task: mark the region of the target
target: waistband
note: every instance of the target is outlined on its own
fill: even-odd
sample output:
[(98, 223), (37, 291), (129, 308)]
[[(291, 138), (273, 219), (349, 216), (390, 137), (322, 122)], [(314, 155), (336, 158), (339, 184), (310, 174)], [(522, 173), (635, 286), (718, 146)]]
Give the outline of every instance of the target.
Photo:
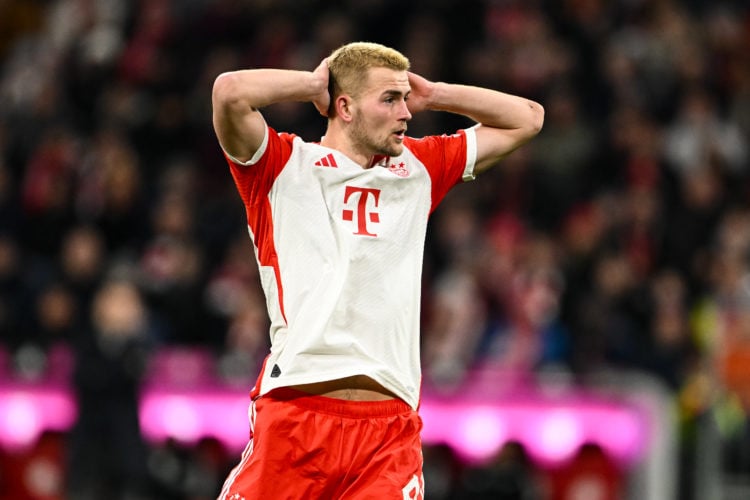
[(275, 389), (264, 395), (260, 399), (266, 399), (293, 404), (304, 409), (346, 417), (355, 418), (368, 418), (392, 416), (412, 413), (413, 409), (404, 401), (397, 398), (380, 401), (352, 401), (311, 394), (291, 388), (284, 387)]

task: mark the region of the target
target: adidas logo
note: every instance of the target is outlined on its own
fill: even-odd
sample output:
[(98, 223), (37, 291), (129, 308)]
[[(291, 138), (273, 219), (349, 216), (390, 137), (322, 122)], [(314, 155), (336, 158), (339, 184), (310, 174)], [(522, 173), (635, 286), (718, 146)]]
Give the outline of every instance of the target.
[(329, 167), (333, 167), (337, 168), (338, 166), (332, 153), (329, 153), (328, 155), (315, 162), (314, 165), (319, 166)]

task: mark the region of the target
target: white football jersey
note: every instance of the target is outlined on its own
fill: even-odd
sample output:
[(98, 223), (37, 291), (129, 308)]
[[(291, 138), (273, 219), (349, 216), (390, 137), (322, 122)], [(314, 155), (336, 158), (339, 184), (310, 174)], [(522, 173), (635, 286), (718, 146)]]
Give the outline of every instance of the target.
[(262, 146), (251, 160), (243, 164), (227, 156), (233, 178), (244, 203), (270, 319), (271, 350), (253, 393), (262, 395), (277, 387), (331, 380), (359, 374), (371, 377), (416, 409), (419, 403), (421, 377), (419, 344), (421, 279), (425, 234), (429, 215), (452, 187), (463, 180), (472, 180), (476, 155), (475, 129), (460, 130), (454, 135), (430, 136), (421, 139), (405, 138), (401, 156), (384, 158), (372, 168), (364, 169), (341, 152), (268, 128)]

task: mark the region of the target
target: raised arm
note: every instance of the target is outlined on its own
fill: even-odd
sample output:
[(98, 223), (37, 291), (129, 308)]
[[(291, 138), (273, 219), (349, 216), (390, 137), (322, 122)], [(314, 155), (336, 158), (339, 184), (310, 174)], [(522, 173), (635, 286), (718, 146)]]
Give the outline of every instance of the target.
[(303, 71), (272, 69), (261, 69), (243, 70), (224, 73), (218, 76), (214, 83), (212, 95), (213, 115), (213, 124), (219, 142), (225, 151), (239, 161), (248, 161), (260, 147), (264, 137), (266, 124), (259, 111), (262, 107), (278, 102), (291, 101), (312, 102), (322, 115), (326, 114), (330, 98), (328, 92), (328, 67), (324, 60), (314, 71)]
[(542, 128), (544, 117), (544, 109), (540, 104), (524, 98), (481, 87), (433, 82), (413, 73), (409, 73), (409, 81), (411, 88), (408, 105), (411, 112), (415, 113), (426, 109), (444, 111), (464, 115), (480, 124), (476, 131), (477, 143), (477, 155), (475, 173), (481, 173), (497, 163), (501, 159), (534, 137)]

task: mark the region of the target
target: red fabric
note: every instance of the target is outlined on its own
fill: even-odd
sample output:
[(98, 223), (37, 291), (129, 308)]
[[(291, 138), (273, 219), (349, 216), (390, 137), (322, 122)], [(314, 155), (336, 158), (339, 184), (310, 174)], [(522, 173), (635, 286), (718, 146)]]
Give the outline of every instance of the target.
[(429, 136), (418, 139), (406, 137), (403, 144), (415, 155), (428, 171), (431, 179), (432, 197), (432, 204), (430, 214), (434, 211), (452, 187), (461, 182), (466, 164), (466, 134), (465, 130), (460, 130), (451, 135)]
[[(271, 206), (267, 196), (276, 178), (286, 164), (291, 154), (294, 135), (285, 133), (278, 134), (269, 126), (266, 150), (258, 161), (251, 166), (239, 165), (235, 163), (225, 154), (232, 175), (242, 200), (245, 206), (248, 226), (252, 232), (257, 251), (257, 258), (261, 266), (270, 266), (274, 269), (278, 290), (279, 305), (281, 314), (285, 319), (282, 283), (276, 250), (273, 237), (274, 231)], [(271, 167), (266, 167), (270, 162), (274, 162)]]
[(371, 402), (355, 402), (310, 395), (285, 388), (276, 390), (256, 400), (252, 436), (240, 463), (230, 475), (219, 499), (225, 500), (325, 498), (354, 500), (396, 498), (423, 499), (422, 460), (420, 434), (422, 426), (420, 416), (399, 399)]

